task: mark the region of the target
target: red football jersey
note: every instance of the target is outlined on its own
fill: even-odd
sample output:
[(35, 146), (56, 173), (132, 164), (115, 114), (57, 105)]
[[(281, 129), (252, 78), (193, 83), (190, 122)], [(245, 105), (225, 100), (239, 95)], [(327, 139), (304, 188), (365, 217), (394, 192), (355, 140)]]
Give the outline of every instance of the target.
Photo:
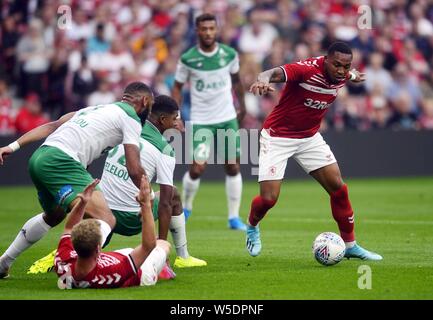
[(281, 94), (279, 102), (265, 120), (263, 128), (268, 129), (269, 134), (276, 137), (295, 138), (305, 138), (313, 136), (319, 129), (321, 122), (327, 111), (330, 104), (336, 99), (338, 90), (345, 85), (346, 79), (334, 85), (328, 81), (324, 71), (324, 56), (320, 56), (302, 61), (281, 66), (284, 71), (286, 78), (286, 84)]
[(75, 280), (75, 264), (77, 260), (77, 254), (73, 248), (70, 235), (65, 234), (61, 238), (58, 247), (54, 263), (56, 272), (59, 278), (58, 285), (60, 289), (85, 288), (113, 288), (135, 286), (140, 285), (141, 269), (136, 270), (133, 262), (130, 256), (125, 255), (118, 252), (111, 252), (101, 253), (98, 259), (97, 264), (93, 270), (87, 274), (85, 278), (79, 281)]

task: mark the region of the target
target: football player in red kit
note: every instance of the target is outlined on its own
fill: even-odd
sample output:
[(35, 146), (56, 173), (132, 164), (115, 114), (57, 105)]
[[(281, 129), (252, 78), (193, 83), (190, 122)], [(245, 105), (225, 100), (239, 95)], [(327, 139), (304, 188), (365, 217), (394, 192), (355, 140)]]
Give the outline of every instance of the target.
[(361, 82), (365, 80), (365, 75), (354, 69), (350, 71), (353, 54), (350, 47), (342, 42), (335, 42), (329, 48), (326, 56), (317, 57), (294, 63), (287, 64), (260, 73), (256, 82), (252, 84), (250, 91), (255, 94), (263, 95), (275, 90), (270, 83), (286, 83), (278, 103), (265, 120), (260, 139), (259, 171), (260, 194), (252, 200), (247, 229), (246, 246), (251, 256), (258, 256), (262, 247), (260, 238), (259, 223), (265, 215), (277, 202), (288, 158), (293, 157), (304, 170), (320, 183), (330, 196), (332, 214), (338, 225), (341, 236), (346, 243), (346, 258), (358, 258), (366, 260), (383, 260), (380, 255), (366, 250), (356, 243), (354, 231), (354, 215), (349, 199), (347, 185), (343, 182), (340, 170), (336, 160), (331, 150), (318, 131), (322, 120), (331, 104), (336, 98), (339, 89), (344, 86), (347, 80), (354, 82)]
[(156, 240), (155, 226), (151, 209), (150, 196), (150, 187), (147, 178), (144, 174), (141, 180), (140, 190), (137, 199), (141, 207), (142, 225), (142, 243), (134, 249), (130, 248), (105, 253), (101, 252), (102, 239), (98, 220), (92, 219), (82, 220), (86, 206), (99, 180), (92, 181), (78, 197), (81, 201), (76, 204), (70, 213), (59, 243), (54, 263), (56, 272), (59, 278), (58, 285), (60, 289), (85, 288), (113, 288), (135, 286), (146, 286), (153, 285), (157, 282), (158, 276), (164, 265), (171, 246), (166, 240)]

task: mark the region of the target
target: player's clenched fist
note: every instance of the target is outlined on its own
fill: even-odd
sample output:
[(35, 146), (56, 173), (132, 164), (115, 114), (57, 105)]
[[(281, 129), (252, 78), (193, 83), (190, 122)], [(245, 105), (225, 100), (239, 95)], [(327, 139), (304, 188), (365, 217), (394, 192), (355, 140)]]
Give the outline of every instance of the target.
[(269, 83), (267, 83), (260, 81), (255, 81), (251, 86), (249, 90), (251, 92), (255, 95), (264, 95), (270, 92), (272, 92), (276, 90), (272, 87), (271, 87)]

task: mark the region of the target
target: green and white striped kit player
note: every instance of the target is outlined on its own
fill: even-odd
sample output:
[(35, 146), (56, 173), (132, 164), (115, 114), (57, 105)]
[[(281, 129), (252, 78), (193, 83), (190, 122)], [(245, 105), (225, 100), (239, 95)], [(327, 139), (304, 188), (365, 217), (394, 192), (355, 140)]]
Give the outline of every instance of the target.
[[(139, 215), (140, 207), (135, 197), (138, 193), (138, 189), (129, 177), (126, 168), (124, 147), (119, 145), (109, 152), (105, 164), (100, 184), (102, 191), (110, 209), (116, 217), (117, 222), (114, 231), (112, 232), (127, 236), (135, 235), (141, 232), (141, 221)], [(156, 177), (156, 183), (173, 186), (173, 176), (176, 163), (174, 150), (160, 132), (150, 121), (146, 121), (146, 123), (142, 130), (140, 140), (140, 161), (146, 173), (150, 182)], [(158, 198), (155, 197), (152, 210), (155, 220), (158, 218)]]
[(61, 126), (45, 140), (41, 147), (36, 150), (29, 161), (29, 169), (31, 177), (38, 191), (39, 201), (45, 212), (49, 213), (58, 205), (68, 212), (68, 206), (76, 197), (93, 179), (86, 169), (93, 161), (112, 148), (120, 144), (130, 144), (138, 146), (139, 138), (142, 126), (140, 120), (132, 106), (123, 102), (84, 108), (76, 112), (72, 118)]
[[(109, 206), (116, 218), (116, 225), (112, 232), (126, 236), (132, 236), (141, 233), (142, 229), (142, 224), (140, 214), (140, 207), (135, 199), (138, 189), (128, 176), (125, 165), (124, 147), (120, 145), (111, 150), (107, 158), (100, 184), (100, 186)], [(140, 160), (142, 165), (146, 172), (149, 181), (155, 179), (155, 183), (161, 185), (166, 185), (174, 187), (173, 179), (176, 162), (174, 150), (160, 132), (150, 121), (146, 121), (141, 134), (140, 143)], [(185, 225), (185, 218), (183, 212), (172, 212), (169, 228), (171, 232), (177, 256), (173, 266), (180, 267), (188, 267), (205, 266), (206, 262), (189, 255), (187, 247), (187, 241)], [(152, 209), (154, 219), (158, 220), (158, 215), (159, 197), (154, 197)], [(182, 210), (181, 205), (177, 206)]]
[[(232, 48), (224, 44), (218, 43), (214, 51), (208, 53), (203, 51), (198, 47), (194, 47), (190, 49), (182, 55), (178, 63), (175, 78), (177, 82), (184, 83), (189, 80), (190, 82), (191, 100), (191, 119), (193, 132), (192, 136), (193, 152), (194, 159), (198, 161), (206, 161), (209, 157), (212, 140), (215, 146), (216, 133), (218, 129), (222, 129), (227, 130), (232, 129), (235, 136), (231, 143), (237, 143), (232, 147), (226, 146), (231, 139), (226, 139), (225, 148), (217, 148), (219, 156), (225, 160), (233, 160), (240, 157), (240, 139), (238, 133), (239, 128), (232, 93), (232, 84), (231, 75), (239, 72), (239, 60), (237, 52)], [(194, 136), (201, 138), (196, 141)]]
[(217, 162), (224, 161), (226, 176), (226, 192), (228, 208), (228, 223), (230, 229), (245, 230), (245, 226), (239, 218), (239, 212), (242, 190), (242, 179), (237, 162), (240, 157), (241, 151), (238, 119), (233, 99), (233, 89), (239, 101), (240, 109), (244, 104), (243, 89), (239, 77), (239, 58), (236, 50), (222, 43), (214, 42), (211, 51), (205, 51), (206, 46), (204, 38), (205, 31), (211, 34), (216, 22), (213, 17), (207, 17), (211, 19), (198, 22), (197, 31), (199, 42), (197, 46), (191, 48), (182, 55), (178, 62), (175, 78), (174, 92), (177, 97), (180, 89), (187, 80), (190, 84), (192, 135), (186, 125), (186, 138), (192, 147), (191, 154), (193, 162), (189, 169), (184, 175), (183, 179), (182, 200), (186, 217), (192, 214), (193, 201), (200, 185), (200, 178), (213, 150), (218, 157)]

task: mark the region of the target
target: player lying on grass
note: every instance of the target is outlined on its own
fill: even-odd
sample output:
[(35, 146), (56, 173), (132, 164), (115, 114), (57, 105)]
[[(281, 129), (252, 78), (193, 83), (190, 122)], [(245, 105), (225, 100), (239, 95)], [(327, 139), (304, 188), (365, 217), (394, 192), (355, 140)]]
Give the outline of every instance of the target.
[[(185, 219), (179, 194), (173, 183), (175, 164), (174, 150), (168, 143), (162, 133), (167, 130), (175, 128), (178, 116), (179, 108), (176, 102), (168, 96), (161, 95), (156, 97), (148, 120), (142, 119), (144, 124), (140, 139), (140, 156), (141, 164), (145, 170), (149, 181), (156, 177), (156, 182), (161, 187), (153, 200), (153, 212), (155, 219), (158, 219), (158, 238), (166, 241), (170, 229), (177, 254), (174, 264), (175, 268), (205, 266), (206, 262), (188, 255), (187, 242), (185, 227)], [(135, 199), (138, 190), (129, 177), (125, 165), (125, 150), (120, 144), (108, 153), (100, 185), (105, 198), (117, 221), (113, 233), (129, 236), (135, 235), (141, 232), (140, 208)], [(53, 267), (54, 252), (35, 262), (30, 268), (29, 273), (47, 272)], [(167, 264), (160, 275), (160, 278), (174, 278), (175, 274)], [(112, 235), (107, 238), (107, 244)]]
[(321, 123), (330, 105), (336, 98), (338, 89), (344, 86), (347, 80), (358, 82), (364, 81), (364, 75), (355, 70), (349, 72), (353, 57), (351, 49), (344, 43), (337, 42), (331, 45), (326, 56), (311, 58), (300, 62), (288, 64), (262, 72), (250, 89), (254, 94), (263, 95), (275, 90), (269, 84), (287, 82), (278, 103), (265, 121), (260, 139), (259, 170), (260, 194), (253, 199), (247, 228), (246, 247), (251, 256), (258, 256), (262, 248), (258, 223), (263, 219), (265, 215), (277, 202), (288, 159), (293, 157), (303, 169), (320, 183), (330, 196), (330, 203), (333, 216), (337, 223), (342, 237), (346, 244), (346, 251), (345, 256), (370, 260), (382, 260), (381, 255), (365, 250), (356, 243), (354, 229), (354, 215), (349, 199), (347, 185), (343, 182), (340, 170), (336, 160), (331, 150), (318, 131)]
[[(45, 142), (33, 154), (29, 161), (29, 170), (31, 178), (38, 192), (39, 201), (44, 211), (26, 222), (15, 239), (0, 258), (0, 279), (8, 276), (10, 267), (19, 255), (39, 240), (53, 227), (62, 222), (69, 211), (78, 201), (77, 196), (93, 179), (86, 169), (92, 162), (103, 154), (117, 145), (123, 144), (125, 149), (125, 161), (128, 173), (135, 185), (139, 187), (141, 175), (146, 174), (140, 163), (139, 148), (139, 140), (142, 127), (138, 114), (150, 112), (154, 97), (148, 86), (140, 82), (133, 82), (125, 88), (121, 102), (84, 108), (74, 113), (69, 113), (58, 120), (33, 129), (8, 146), (0, 148), (0, 164), (3, 164), (4, 158), (25, 145), (46, 138)], [(87, 216), (100, 220), (100, 224), (102, 235), (104, 241), (116, 224), (116, 220), (108, 206), (101, 191), (96, 189), (86, 208)]]
[(58, 246), (55, 262), (55, 269), (58, 276), (58, 287), (62, 289), (85, 288), (112, 288), (136, 286), (148, 286), (153, 285), (157, 282), (158, 274), (162, 269), (170, 250), (170, 244), (164, 240), (156, 240), (155, 227), (151, 208), (150, 187), (147, 177), (142, 175), (140, 188), (136, 199), (139, 203), (142, 220), (142, 243), (134, 249), (130, 248), (109, 252), (101, 252), (102, 238), (98, 221), (94, 219), (83, 219), (85, 208), (90, 200), (95, 187), (99, 183), (97, 179), (84, 189), (83, 193), (76, 195), (79, 200), (71, 210)]

